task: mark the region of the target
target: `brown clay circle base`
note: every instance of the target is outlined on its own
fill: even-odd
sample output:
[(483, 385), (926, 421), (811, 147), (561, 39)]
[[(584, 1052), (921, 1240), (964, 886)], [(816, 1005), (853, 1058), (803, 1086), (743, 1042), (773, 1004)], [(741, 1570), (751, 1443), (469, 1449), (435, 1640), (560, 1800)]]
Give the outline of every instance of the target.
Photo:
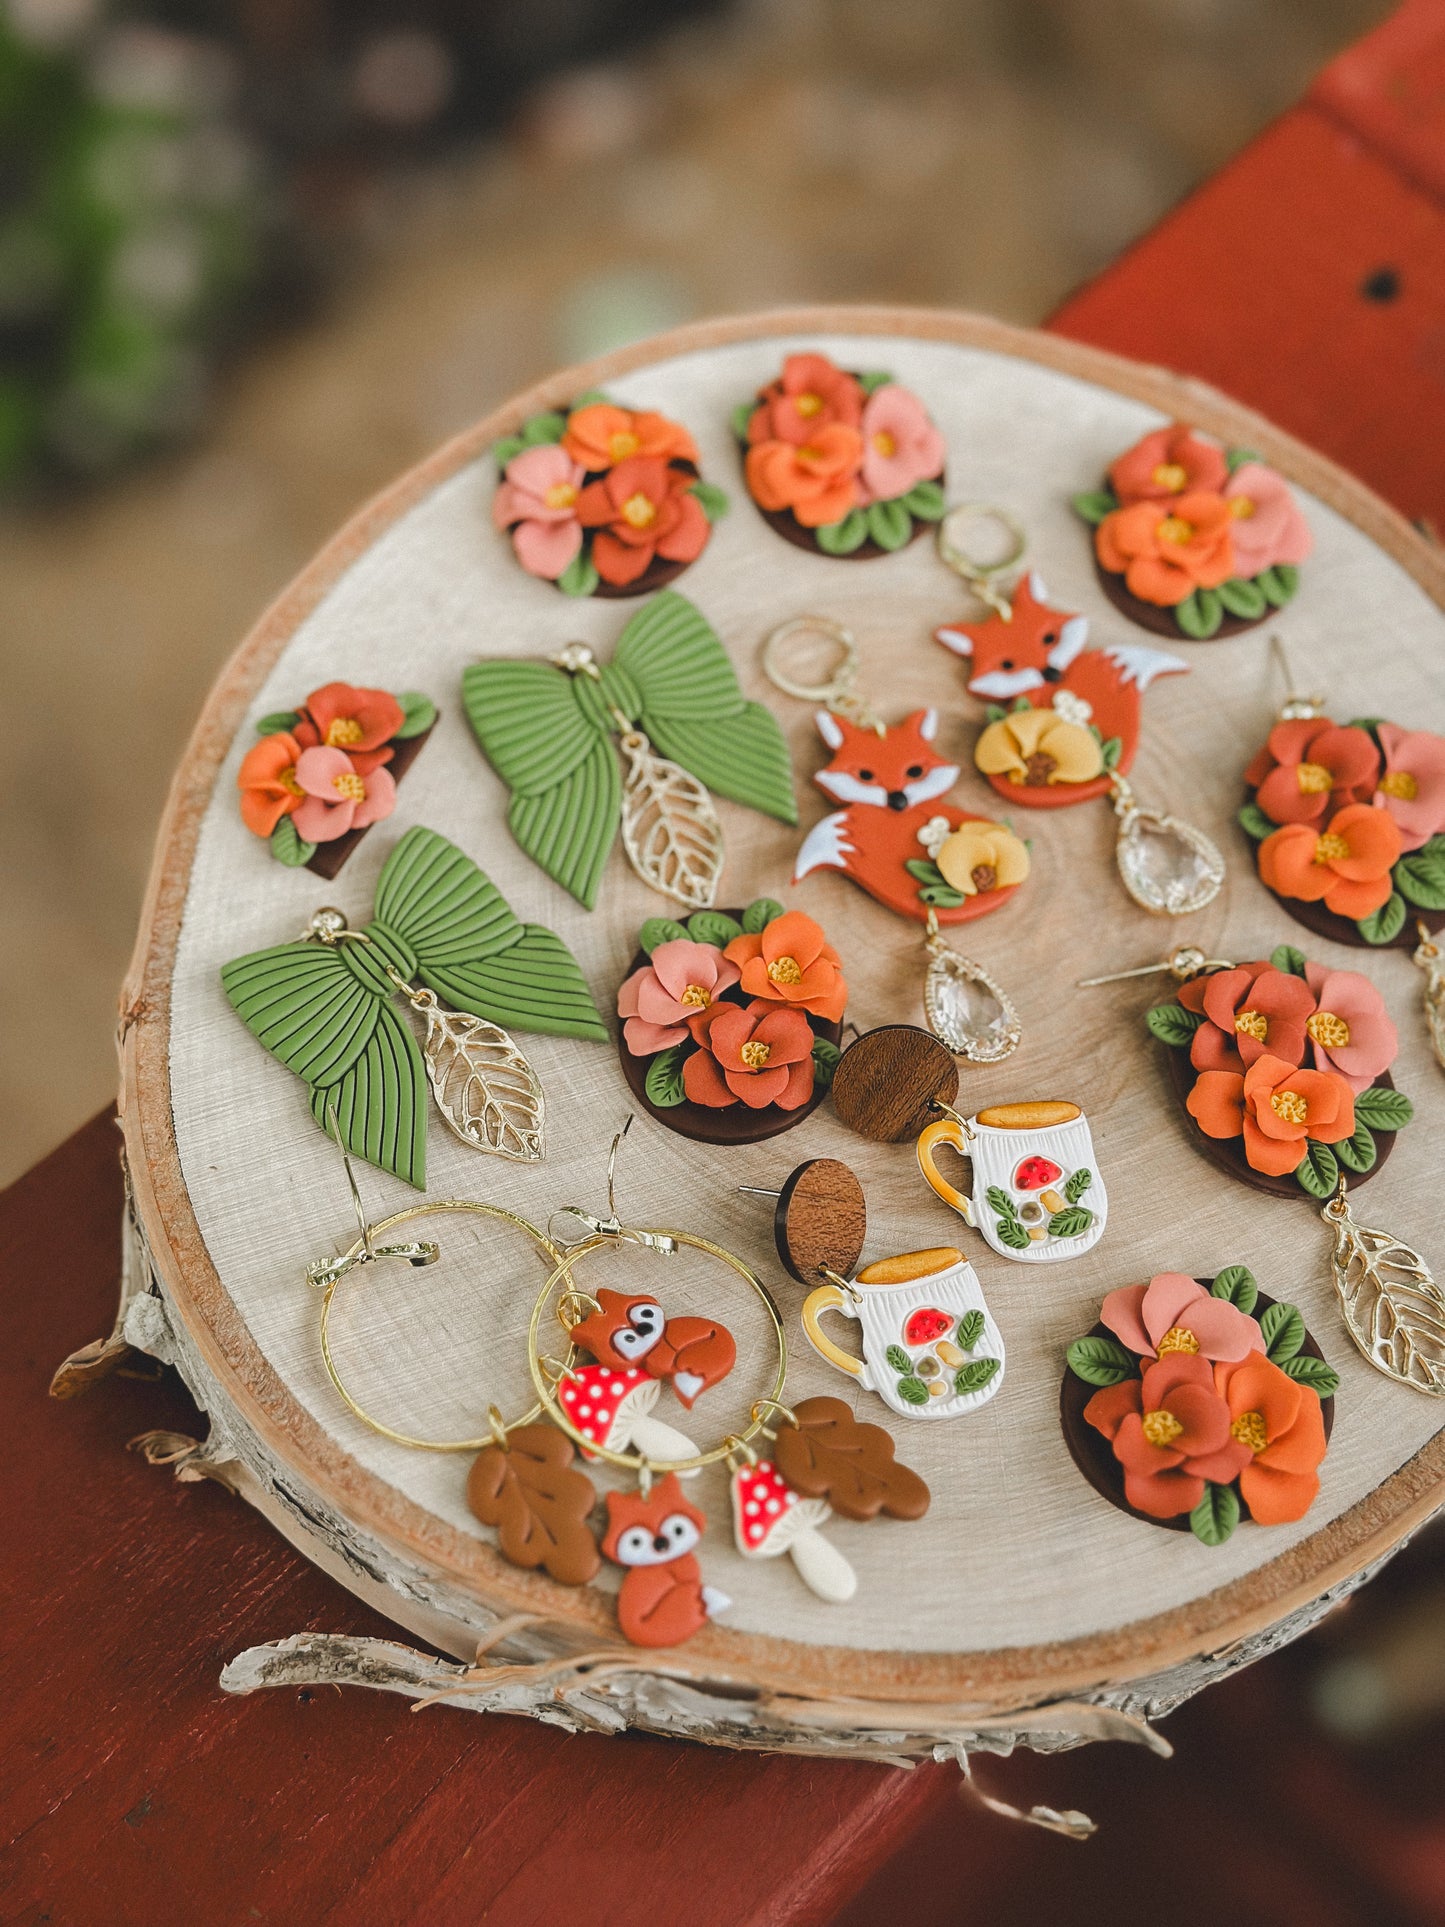
[[(1299, 1199), (1319, 1209), (1323, 1202), (1300, 1187), (1293, 1175), (1275, 1176), (1255, 1170), (1247, 1161), (1242, 1137), (1227, 1139), (1212, 1138), (1202, 1131), (1184, 1107), (1199, 1074), (1190, 1063), (1188, 1049), (1166, 1047), (1169, 1060), (1169, 1076), (1191, 1143), (1221, 1170), (1256, 1189), (1278, 1197)], [(1377, 1143), (1377, 1160), (1369, 1172), (1355, 1173), (1339, 1163), (1339, 1170), (1349, 1192), (1368, 1182), (1382, 1168), (1393, 1149), (1396, 1133), (1370, 1126)], [(1376, 1088), (1394, 1089), (1393, 1078), (1387, 1073), (1375, 1080)]]
[[(1076, 1466), (1095, 1491), (1117, 1509), (1146, 1524), (1173, 1531), (1190, 1532), (1188, 1514), (1168, 1519), (1156, 1519), (1132, 1506), (1124, 1496), (1123, 1470), (1114, 1456), (1110, 1442), (1084, 1418), (1085, 1409), (1097, 1388), (1080, 1378), (1066, 1365), (1060, 1387), (1060, 1422), (1066, 1446)], [(1334, 1396), (1320, 1400), (1326, 1440), (1331, 1436), (1334, 1413)], [(1312, 1334), (1307, 1331), (1300, 1351), (1323, 1360), (1324, 1356)], [(1261, 1289), (1253, 1314), (1256, 1318), (1277, 1302)], [(1098, 1321), (1087, 1335), (1093, 1337), (1112, 1337), (1106, 1326)], [(1213, 1280), (1201, 1277), (1195, 1281), (1208, 1291)], [(1251, 1516), (1241, 1500), (1241, 1520), (1249, 1521)]]
[(875, 1142), (898, 1142), (915, 1138), (940, 1115), (939, 1105), (953, 1105), (958, 1093), (959, 1073), (957, 1062), (939, 1038), (920, 1026), (887, 1024), (862, 1034), (846, 1049), (835, 1071), (832, 1088), (835, 1112), (846, 1127)]
[(1170, 609), (1143, 601), (1129, 591), (1122, 576), (1104, 569), (1094, 554), (1094, 567), (1098, 581), (1114, 607), (1141, 628), (1183, 644), (1207, 643), (1225, 640), (1277, 618), (1282, 613), (1271, 606), (1260, 617), (1244, 618), (1225, 613), (1219, 627), (1212, 636), (1199, 638), (1189, 636), (1178, 625)]
[[(646, 1078), (652, 1057), (636, 1057), (628, 1051), (620, 1028), (618, 1035), (619, 1058), (628, 1086), (640, 1106), (661, 1124), (687, 1138), (702, 1143), (729, 1144), (761, 1142), (781, 1134), (810, 1116), (828, 1094), (828, 1087), (816, 1081), (811, 1098), (790, 1112), (772, 1104), (755, 1110), (740, 1101), (732, 1106), (715, 1108), (686, 1101), (678, 1106), (658, 1107), (646, 1096)], [(837, 1045), (842, 1035), (842, 1023), (808, 1017), (815, 1036)], [(648, 964), (649, 955), (639, 948), (626, 969), (627, 977)], [(722, 911), (740, 922), (742, 909), (732, 908)]]

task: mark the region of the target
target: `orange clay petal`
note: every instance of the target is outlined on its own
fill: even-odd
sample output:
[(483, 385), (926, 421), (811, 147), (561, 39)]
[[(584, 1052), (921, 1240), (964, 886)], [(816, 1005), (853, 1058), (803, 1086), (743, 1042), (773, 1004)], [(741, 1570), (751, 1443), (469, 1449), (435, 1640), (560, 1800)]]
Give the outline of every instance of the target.
[(760, 949), (762, 957), (770, 963), (784, 956), (791, 956), (805, 973), (820, 955), (825, 945), (824, 933), (816, 921), (802, 911), (790, 910), (771, 921), (762, 934)]
[(1194, 583), (1188, 572), (1172, 563), (1156, 557), (1145, 555), (1131, 560), (1125, 573), (1126, 585), (1132, 594), (1153, 606), (1173, 607), (1186, 600), (1193, 591)]
[(1110, 1440), (1114, 1438), (1124, 1418), (1131, 1413), (1142, 1413), (1141, 1380), (1135, 1377), (1101, 1389), (1093, 1394), (1084, 1408), (1084, 1417), (1089, 1424)]
[(1324, 894), (1325, 907), (1335, 914), (1353, 921), (1358, 921), (1372, 915), (1388, 900), (1393, 890), (1393, 880), (1387, 871), (1383, 876), (1371, 881), (1355, 881), (1335, 876)]
[(1227, 1139), (1239, 1136), (1246, 1123), (1244, 1111), (1244, 1078), (1236, 1072), (1204, 1071), (1197, 1079), (1186, 1102), (1186, 1108), (1205, 1134), (1216, 1138)]
[(245, 827), (257, 836), (269, 838), (282, 817), (294, 811), (303, 799), (278, 787), (274, 792), (252, 787), (241, 793), (240, 811)]
[(1332, 861), (1331, 867), (1341, 876), (1354, 881), (1372, 880), (1388, 872), (1401, 855), (1401, 835), (1398, 825), (1388, 811), (1365, 804), (1351, 804), (1338, 811), (1328, 826), (1329, 832), (1344, 837), (1349, 847), (1349, 856)]
[[(1300, 1404), (1293, 1423), (1273, 1437), (1256, 1461), (1282, 1472), (1312, 1473), (1325, 1456), (1327, 1445), (1319, 1397), (1311, 1388), (1302, 1386)], [(1274, 1431), (1265, 1412), (1267, 1430)]]
[(745, 461), (745, 473), (748, 490), (760, 507), (769, 512), (780, 512), (790, 506), (797, 484), (795, 452), (791, 445), (779, 440), (769, 440), (754, 444), (748, 451)]
[(1240, 1493), (1254, 1521), (1263, 1526), (1291, 1523), (1303, 1517), (1319, 1491), (1319, 1475), (1278, 1471), (1256, 1461), (1240, 1473)]
[(593, 539), (592, 560), (602, 580), (613, 586), (624, 586), (638, 579), (653, 561), (653, 547), (631, 546), (620, 541), (606, 528), (598, 530)]
[(746, 932), (731, 940), (725, 947), (723, 953), (726, 958), (741, 968), (753, 959), (762, 955), (762, 939), (760, 933)]
[(1279, 895), (1304, 901), (1322, 901), (1335, 879), (1328, 866), (1313, 862), (1318, 833), (1314, 826), (1290, 823), (1273, 832), (1260, 843), (1257, 855), (1258, 870), (1262, 882)]
[(857, 503), (857, 486), (850, 474), (810, 500), (794, 503), (793, 512), (796, 519), (803, 527), (816, 528), (830, 525), (844, 519)]
[(1262, 1133), (1252, 1117), (1246, 1116), (1243, 1122), (1243, 1138), (1246, 1157), (1250, 1167), (1267, 1175), (1286, 1176), (1298, 1167), (1304, 1151), (1304, 1136), (1288, 1140), (1269, 1137)]

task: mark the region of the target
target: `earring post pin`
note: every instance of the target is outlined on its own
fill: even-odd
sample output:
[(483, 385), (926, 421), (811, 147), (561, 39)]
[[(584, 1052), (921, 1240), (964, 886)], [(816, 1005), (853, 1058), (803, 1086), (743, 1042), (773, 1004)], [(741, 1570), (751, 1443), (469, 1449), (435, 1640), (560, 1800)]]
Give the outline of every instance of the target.
[(739, 1192), (755, 1196), (777, 1199), (782, 1195), (780, 1190), (750, 1185), (739, 1185), (737, 1188)]

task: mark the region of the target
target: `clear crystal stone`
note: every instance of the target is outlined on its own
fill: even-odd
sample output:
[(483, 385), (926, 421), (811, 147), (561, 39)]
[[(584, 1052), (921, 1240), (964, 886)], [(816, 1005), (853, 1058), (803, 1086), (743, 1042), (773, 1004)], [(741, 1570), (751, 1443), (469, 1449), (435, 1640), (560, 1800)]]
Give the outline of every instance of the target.
[(310, 934), (323, 939), (332, 938), (349, 927), (344, 913), (337, 908), (326, 906), (317, 910), (312, 917), (308, 927)]
[(1119, 871), (1130, 896), (1145, 909), (1157, 914), (1182, 915), (1202, 908), (1216, 897), (1224, 879), (1224, 859), (1215, 845), (1200, 830), (1176, 817), (1137, 807), (1122, 815), (1116, 852)]
[(934, 949), (925, 984), (924, 1005), (929, 1026), (950, 1051), (975, 1063), (999, 1062), (1016, 1048), (1022, 1031), (1018, 1017), (1008, 997), (982, 967), (941, 943)]

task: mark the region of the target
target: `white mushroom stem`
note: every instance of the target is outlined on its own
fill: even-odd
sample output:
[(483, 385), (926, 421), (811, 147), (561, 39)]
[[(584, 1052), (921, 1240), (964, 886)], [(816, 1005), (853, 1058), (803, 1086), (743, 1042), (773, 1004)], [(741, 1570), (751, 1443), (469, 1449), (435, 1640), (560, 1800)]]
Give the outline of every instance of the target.
[[(797, 1528), (787, 1548), (800, 1577), (817, 1596), (829, 1603), (845, 1603), (853, 1597), (857, 1588), (857, 1575), (844, 1556), (817, 1528), (816, 1524), (806, 1521)], [(813, 1504), (822, 1505), (826, 1517), (831, 1512), (822, 1501), (804, 1501), (792, 1511), (795, 1518)]]
[[(660, 1420), (643, 1414), (623, 1421), (627, 1434), (627, 1449), (633, 1450), (652, 1461), (663, 1463), (697, 1457), (698, 1447), (684, 1434)], [(695, 1475), (696, 1468), (679, 1476), (687, 1477)]]

